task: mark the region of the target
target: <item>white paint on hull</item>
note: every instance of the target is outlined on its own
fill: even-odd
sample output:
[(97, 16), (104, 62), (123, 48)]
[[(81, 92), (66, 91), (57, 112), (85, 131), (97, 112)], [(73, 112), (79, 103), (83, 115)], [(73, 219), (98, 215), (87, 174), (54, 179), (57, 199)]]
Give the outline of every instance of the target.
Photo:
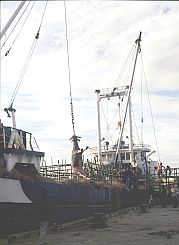
[(25, 163), (34, 165), (37, 170), (38, 173), (40, 173), (40, 164), (41, 158), (36, 156), (35, 157), (35, 153), (32, 155), (23, 154), (15, 153), (3, 153), (4, 158), (6, 162), (6, 168), (9, 173), (13, 168), (14, 168), (16, 163)]
[(0, 203), (4, 202), (19, 203), (32, 203), (32, 201), (27, 197), (23, 191), (21, 184), (19, 180), (15, 180), (3, 178), (0, 178)]

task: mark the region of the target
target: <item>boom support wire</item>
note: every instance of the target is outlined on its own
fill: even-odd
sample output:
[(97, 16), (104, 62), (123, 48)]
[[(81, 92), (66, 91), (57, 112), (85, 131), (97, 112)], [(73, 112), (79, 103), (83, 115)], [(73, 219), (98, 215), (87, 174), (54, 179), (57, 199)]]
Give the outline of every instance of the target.
[(27, 57), (26, 61), (24, 65), (18, 81), (17, 83), (14, 91), (10, 101), (9, 107), (12, 107), (13, 104), (20, 87), (21, 84), (26, 71), (28, 66), (33, 53), (36, 45), (37, 43), (37, 41), (40, 35), (40, 32), (41, 28), (45, 13), (47, 6), (48, 1), (46, 1), (46, 3), (43, 13), (40, 23), (39, 27), (33, 42)]
[(152, 107), (150, 99), (148, 85), (147, 86), (147, 81), (144, 68), (142, 54), (141, 56), (142, 66), (144, 77), (145, 84), (146, 88), (147, 94), (149, 105), (151, 117), (153, 129), (155, 141), (156, 146), (157, 150), (158, 159), (159, 163), (161, 162), (159, 148), (157, 138), (155, 127), (154, 119), (153, 114)]
[(67, 52), (68, 68), (68, 77), (70, 92), (70, 101), (71, 113), (72, 123), (73, 133), (75, 136), (75, 130), (74, 117), (73, 104), (72, 93), (71, 78), (70, 63), (69, 47), (68, 40), (68, 32), (67, 17), (66, 4), (65, 0), (64, 1), (65, 17), (65, 27), (66, 43)]
[[(14, 39), (14, 40), (11, 45), (10, 47), (6, 52), (4, 56), (7, 56), (12, 48), (12, 47), (17, 39), (23, 27), (26, 22), (28, 17), (29, 17), (30, 12), (31, 12), (33, 7), (35, 3), (35, 0), (32, 4), (32, 5), (24, 21), (23, 22), (23, 23), (18, 33)], [(2, 50), (4, 46), (15, 29), (21, 19), (25, 13), (29, 6), (31, 2), (28, 3), (28, 4), (21, 15), (16, 23), (10, 33), (5, 40), (1, 48)]]

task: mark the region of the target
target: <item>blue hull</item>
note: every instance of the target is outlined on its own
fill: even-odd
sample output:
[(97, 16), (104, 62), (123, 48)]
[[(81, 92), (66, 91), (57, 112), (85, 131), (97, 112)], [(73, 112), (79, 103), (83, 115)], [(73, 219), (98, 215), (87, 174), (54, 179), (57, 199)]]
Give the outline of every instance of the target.
[(113, 211), (116, 209), (125, 208), (138, 205), (140, 203), (145, 203), (149, 196), (145, 193), (137, 191), (120, 191), (120, 190), (102, 187), (89, 186), (81, 184), (62, 184), (36, 180), (20, 180), (23, 192), (33, 203), (6, 203), (0, 202), (0, 237), (15, 233), (39, 228), (40, 222), (40, 213), (38, 203), (41, 193), (42, 188), (45, 187), (48, 189), (49, 193), (50, 210), (49, 219), (49, 224), (63, 224), (72, 221), (91, 216), (94, 212), (103, 212), (105, 213)]

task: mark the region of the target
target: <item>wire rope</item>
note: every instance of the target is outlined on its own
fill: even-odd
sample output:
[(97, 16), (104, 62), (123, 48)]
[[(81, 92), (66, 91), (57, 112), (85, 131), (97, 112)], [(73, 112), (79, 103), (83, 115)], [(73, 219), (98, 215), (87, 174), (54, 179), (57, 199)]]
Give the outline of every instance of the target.
[(13, 32), (19, 22), (27, 9), (30, 3), (30, 1), (24, 10), (19, 18), (11, 31), (7, 37), (1, 48), (2, 49), (6, 43)]
[(141, 140), (139, 136), (138, 129), (135, 117), (134, 112), (132, 105), (131, 106), (132, 114), (133, 118), (136, 131), (137, 137), (140, 144), (141, 142), (143, 146), (142, 140)]
[(14, 39), (14, 40), (11, 45), (10, 47), (5, 53), (4, 57), (1, 58), (3, 58), (8, 56), (12, 48), (15, 43), (23, 28), (32, 10), (34, 6), (35, 2), (36, 1), (34, 1), (25, 19), (19, 31)]
[(142, 65), (144, 77), (145, 85), (146, 85), (147, 95), (149, 103), (150, 110), (152, 122), (153, 129), (155, 141), (157, 149), (158, 158), (159, 162), (161, 162), (160, 157), (159, 149), (158, 144), (156, 133), (154, 122), (154, 119), (152, 109), (150, 98), (149, 93), (147, 82), (144, 68), (143, 63), (142, 55), (141, 54)]
[(121, 78), (122, 78), (122, 74), (124, 73), (127, 66), (127, 64), (131, 55), (132, 52), (134, 48), (135, 44), (134, 43), (131, 49), (125, 62), (123, 66), (121, 71), (116, 80), (115, 85), (116, 87), (118, 85)]
[(106, 125), (107, 133), (107, 138), (109, 136), (111, 140), (111, 141), (113, 145), (113, 142), (111, 134), (109, 131), (109, 127), (108, 120), (105, 115), (103, 106), (101, 104), (101, 107), (105, 121)]
[(26, 71), (28, 66), (33, 53), (38, 39), (40, 34), (40, 30), (42, 25), (42, 23), (44, 16), (47, 6), (48, 1), (46, 1), (46, 3), (43, 13), (39, 27), (34, 40), (32, 44), (26, 60), (21, 73), (17, 83), (14, 91), (10, 101), (9, 107), (11, 107), (13, 104), (20, 87), (21, 84)]
[(68, 78), (70, 93), (70, 105), (71, 111), (72, 125), (73, 133), (75, 136), (75, 131), (74, 116), (73, 104), (72, 93), (71, 78), (70, 62), (69, 46), (68, 37), (68, 31), (67, 16), (66, 4), (65, 0), (64, 1), (65, 17), (65, 29), (66, 45), (67, 56), (68, 70)]

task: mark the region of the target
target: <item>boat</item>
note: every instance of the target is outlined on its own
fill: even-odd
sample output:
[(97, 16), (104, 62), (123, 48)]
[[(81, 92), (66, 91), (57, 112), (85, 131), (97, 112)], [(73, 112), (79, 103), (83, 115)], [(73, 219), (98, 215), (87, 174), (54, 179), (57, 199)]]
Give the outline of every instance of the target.
[(1, 236), (26, 230), (38, 228), (39, 224), (39, 214), (38, 203), (43, 187), (47, 188), (49, 193), (49, 199), (51, 210), (49, 220), (49, 224), (62, 224), (74, 220), (90, 216), (94, 213), (103, 213), (110, 212), (116, 208), (128, 207), (137, 205), (146, 199), (145, 193), (138, 190), (129, 191), (126, 186), (121, 184), (120, 185), (107, 184), (107, 179), (106, 179), (99, 183), (92, 180), (84, 180), (82, 177), (82, 181), (70, 179), (66, 182), (59, 181), (41, 175), (40, 170), (41, 162), (44, 157), (44, 152), (39, 152), (37, 143), (33, 139), (32, 134), (26, 131), (17, 128), (16, 123), (15, 114), (16, 110), (11, 106), (8, 108), (4, 108), (7, 115), (12, 118), (12, 127), (5, 127), (1, 121), (0, 128), (0, 218), (0, 226)]
[[(50, 208), (49, 221), (50, 226), (54, 224), (58, 225), (75, 220), (91, 216), (95, 213), (105, 213), (114, 211), (118, 209), (136, 206), (142, 203), (147, 203), (149, 198), (149, 193), (147, 189), (146, 172), (142, 175), (141, 181), (145, 188), (137, 188), (137, 186), (130, 187), (124, 180), (123, 175), (129, 168), (131, 161), (134, 162), (136, 156), (140, 157), (136, 166), (140, 168), (139, 164), (147, 164), (147, 153), (152, 153), (148, 147), (145, 146), (135, 147), (131, 150), (132, 145), (129, 147), (122, 141), (125, 118), (122, 126), (117, 144), (110, 149), (106, 143), (107, 150), (102, 150), (100, 145), (97, 152), (93, 151), (93, 157), (96, 162), (84, 161), (84, 166), (80, 166), (86, 174), (81, 176), (71, 168), (72, 175), (66, 175), (67, 171), (64, 175), (65, 178), (60, 178), (59, 171), (59, 162), (56, 171), (54, 165), (50, 175), (48, 175), (48, 165), (44, 164), (44, 152), (39, 151), (37, 143), (31, 133), (16, 127), (15, 109), (12, 104), (4, 110), (8, 116), (12, 118), (12, 126), (5, 126), (0, 121), (0, 218), (0, 236), (2, 237), (11, 234), (28, 230), (38, 229), (40, 221), (40, 216), (39, 203), (42, 191), (45, 187), (48, 191), (48, 196)], [(133, 84), (133, 79), (138, 53), (140, 52), (141, 32), (135, 42), (136, 46), (136, 57), (130, 85), (123, 90), (115, 88), (104, 96), (127, 95), (126, 114), (129, 107), (130, 97)], [(73, 143), (73, 153), (79, 153), (80, 147), (75, 145), (79, 140), (78, 136), (72, 135)], [(104, 97), (103, 91), (97, 91), (98, 99)], [(129, 159), (123, 162), (122, 155), (130, 155)], [(99, 135), (99, 145), (101, 141), (101, 135)]]

